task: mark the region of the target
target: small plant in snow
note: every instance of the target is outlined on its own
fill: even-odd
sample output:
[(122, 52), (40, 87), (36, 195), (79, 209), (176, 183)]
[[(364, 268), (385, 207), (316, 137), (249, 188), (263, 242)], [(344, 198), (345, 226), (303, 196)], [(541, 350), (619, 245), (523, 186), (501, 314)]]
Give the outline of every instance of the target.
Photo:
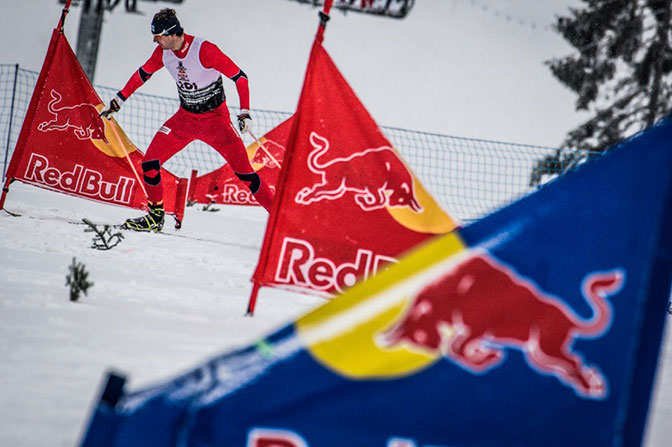
[(214, 207), (215, 202), (210, 202), (207, 204), (203, 206), (202, 211), (214, 212), (218, 212), (219, 210), (219, 209)]
[(100, 250), (108, 250), (119, 244), (124, 237), (120, 232), (112, 233), (112, 228), (108, 225), (104, 225), (102, 229), (98, 228), (98, 226), (85, 218), (81, 220), (89, 226), (83, 231), (88, 232), (95, 232), (91, 247)]
[(88, 273), (82, 263), (78, 263), (73, 256), (72, 263), (69, 267), (70, 272), (66, 277), (66, 286), (70, 286), (70, 301), (78, 301), (81, 291), (86, 295), (89, 287), (91, 287), (94, 283), (88, 281)]

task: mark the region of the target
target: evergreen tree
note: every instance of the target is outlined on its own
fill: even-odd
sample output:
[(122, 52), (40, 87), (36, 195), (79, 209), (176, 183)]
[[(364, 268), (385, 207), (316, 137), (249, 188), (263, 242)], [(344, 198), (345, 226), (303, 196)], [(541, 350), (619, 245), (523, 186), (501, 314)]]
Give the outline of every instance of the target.
[(567, 148), (539, 162), (531, 177), (531, 184), (539, 183), (543, 175), (568, 169), (591, 155), (588, 151), (601, 152), (648, 127), (669, 113), (671, 109), (670, 98), (672, 94), (672, 55), (671, 32), (672, 0), (580, 0), (586, 5), (582, 8), (569, 8), (569, 16), (559, 16), (554, 27), (578, 53), (547, 62), (554, 76), (563, 84), (577, 94), (576, 109), (590, 112), (592, 117), (568, 134), (563, 146)]

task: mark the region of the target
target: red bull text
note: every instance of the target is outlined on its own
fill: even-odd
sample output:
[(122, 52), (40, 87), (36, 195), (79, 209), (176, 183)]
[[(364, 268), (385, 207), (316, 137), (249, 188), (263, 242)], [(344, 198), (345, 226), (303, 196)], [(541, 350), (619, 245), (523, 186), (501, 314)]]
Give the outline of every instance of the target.
[[(254, 428), (249, 431), (246, 447), (310, 447), (303, 437), (295, 431), (283, 429), (271, 428)], [(418, 443), (412, 439), (396, 437), (392, 437), (387, 440), (384, 447), (444, 447), (439, 445), (433, 444), (431, 446)]]
[(358, 249), (354, 262), (348, 262), (338, 265), (330, 259), (316, 257), (314, 248), (308, 241), (287, 237), (283, 241), (277, 270), (275, 276), (275, 281), (280, 284), (298, 285), (320, 291), (326, 291), (334, 289), (340, 293), (355, 284), (358, 279), (365, 279), (383, 269), (387, 263), (398, 262), (396, 258), (375, 254), (371, 250)]
[(32, 152), (25, 174), (25, 180), (44, 185), (67, 192), (87, 196), (108, 202), (114, 202), (127, 205), (131, 203), (135, 180), (128, 177), (118, 177), (115, 182), (104, 181), (101, 172), (76, 164), (73, 170), (68, 172), (62, 172), (58, 168), (49, 166), (49, 161), (46, 157)]

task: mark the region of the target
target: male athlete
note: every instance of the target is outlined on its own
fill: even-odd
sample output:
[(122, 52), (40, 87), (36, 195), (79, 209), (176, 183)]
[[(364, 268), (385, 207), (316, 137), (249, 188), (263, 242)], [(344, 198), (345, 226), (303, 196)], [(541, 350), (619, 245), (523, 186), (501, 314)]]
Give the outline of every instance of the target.
[(217, 150), (227, 161), (238, 178), (246, 183), (258, 202), (269, 212), (273, 197), (272, 192), (252, 168), (240, 136), (231, 123), (222, 81), (222, 74), (234, 81), (239, 95), (241, 113), (237, 116), (239, 129), (243, 134), (249, 130), (250, 123), (248, 78), (245, 73), (213, 43), (185, 33), (173, 9), (165, 8), (154, 15), (151, 25), (153, 39), (158, 45), (148, 60), (131, 77), (124, 87), (100, 114), (110, 120), (113, 113), (118, 112), (123, 102), (158, 70), (165, 66), (176, 82), (181, 106), (176, 113), (164, 123), (152, 140), (142, 161), (142, 166), (148, 199), (148, 214), (125, 222), (124, 227), (139, 231), (161, 231), (164, 222), (163, 187), (161, 183), (160, 168), (170, 158), (194, 140), (200, 140)]

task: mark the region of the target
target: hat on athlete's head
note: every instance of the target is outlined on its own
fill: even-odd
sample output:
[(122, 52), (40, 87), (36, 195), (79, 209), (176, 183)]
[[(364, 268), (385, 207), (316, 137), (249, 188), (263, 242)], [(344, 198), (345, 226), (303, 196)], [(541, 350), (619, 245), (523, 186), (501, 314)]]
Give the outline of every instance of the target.
[(164, 8), (154, 15), (151, 25), (151, 31), (153, 35), (183, 35), (183, 30), (177, 17), (174, 9)]

